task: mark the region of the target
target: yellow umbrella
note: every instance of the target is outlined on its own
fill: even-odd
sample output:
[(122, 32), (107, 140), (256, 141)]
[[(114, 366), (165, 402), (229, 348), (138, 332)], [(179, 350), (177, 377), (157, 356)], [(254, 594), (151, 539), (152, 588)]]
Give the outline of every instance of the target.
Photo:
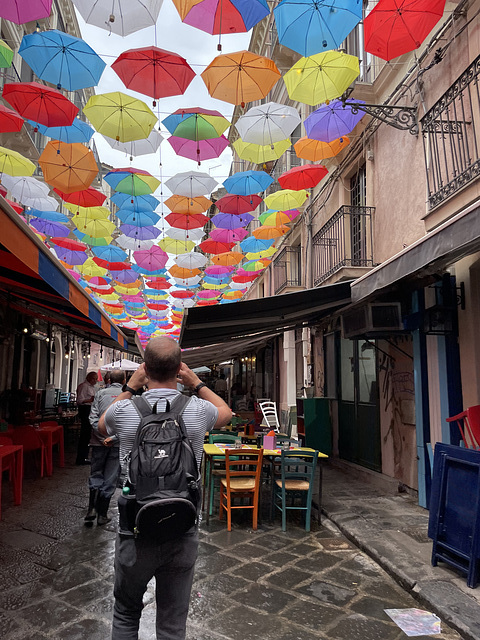
[(250, 252), (245, 255), (246, 260), (258, 260), (263, 258), (267, 258), (275, 254), (277, 250), (275, 247), (271, 247), (267, 249), (262, 251), (253, 253), (254, 252)]
[(304, 190), (293, 191), (295, 190), (286, 189), (284, 190), (280, 190), (266, 197), (264, 201), (266, 206), (270, 209), (278, 211), (286, 211), (300, 207), (305, 201), (307, 197), (307, 192)]
[(148, 137), (157, 121), (156, 117), (147, 105), (142, 101), (120, 92), (109, 93), (91, 96), (82, 112), (87, 116), (94, 128), (100, 133), (121, 142), (126, 142), (143, 139)]
[(209, 290), (220, 290), (228, 287), (228, 284), (226, 283), (222, 284), (206, 284), (202, 285), (202, 288)]
[(176, 255), (189, 252), (193, 250), (196, 245), (194, 241), (188, 240), (184, 241), (166, 237), (158, 242), (158, 246), (162, 249), (168, 253)]
[(226, 299), (233, 300), (237, 300), (243, 297), (244, 293), (242, 291), (238, 290), (231, 290), (233, 291), (228, 291), (224, 293), (223, 294), (223, 298)]
[(308, 57), (302, 57), (284, 76), (284, 80), (290, 99), (314, 106), (341, 96), (359, 74), (359, 60), (356, 56), (352, 56), (339, 51), (332, 50), (321, 53)]
[(140, 291), (139, 286), (139, 281), (135, 281), (135, 283), (131, 283), (137, 285), (133, 287), (128, 287), (125, 285), (119, 286), (121, 285), (117, 285), (114, 287), (116, 292), (121, 294), (122, 295), (136, 295)]
[(11, 176), (17, 177), (24, 176), (32, 176), (36, 168), (35, 164), (17, 152), (0, 146), (0, 174), (5, 173)]
[(94, 219), (78, 216), (73, 219), (73, 222), (78, 230), (94, 238), (105, 237), (111, 234), (116, 227), (114, 223), (104, 219)]
[(111, 215), (111, 211), (107, 208), (102, 206), (84, 207), (77, 205), (63, 202), (64, 207), (76, 215), (92, 219), (107, 219)]
[(106, 295), (102, 295), (99, 293), (96, 294), (99, 299), (103, 301), (110, 301), (117, 300), (121, 297), (119, 295), (115, 293), (111, 293)]
[(328, 143), (305, 137), (300, 138), (297, 143), (293, 144), (297, 157), (314, 162), (320, 161), (335, 156), (349, 144), (350, 140), (347, 136), (343, 136)]
[(287, 214), (282, 211), (273, 211), (268, 213), (266, 212), (259, 217), (260, 222), (264, 225), (273, 226), (277, 226), (291, 222), (292, 218)]
[(157, 301), (164, 300), (168, 299), (169, 295), (168, 293), (161, 294), (157, 293), (155, 294), (147, 294), (149, 299)]
[(282, 156), (291, 146), (291, 140), (287, 139), (271, 144), (261, 145), (245, 142), (238, 138), (233, 144), (234, 149), (239, 157), (240, 158), (253, 163), (258, 164), (276, 160)]
[(94, 262), (92, 258), (87, 258), (87, 260), (81, 265), (77, 267), (79, 272), (86, 276), (102, 276), (106, 274), (108, 270), (99, 266)]

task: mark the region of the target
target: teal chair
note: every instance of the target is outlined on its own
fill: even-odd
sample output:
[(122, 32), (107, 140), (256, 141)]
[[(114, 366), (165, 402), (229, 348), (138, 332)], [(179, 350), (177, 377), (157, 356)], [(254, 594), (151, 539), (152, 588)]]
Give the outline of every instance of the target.
[[(215, 479), (219, 477), (218, 486), (218, 491), (220, 487), (220, 478), (225, 477), (226, 475), (225, 460), (225, 456), (213, 456), (212, 461), (211, 480), (209, 488), (208, 505), (209, 511), (209, 515), (213, 515), (215, 486)], [(209, 433), (209, 444), (223, 443), (224, 444), (235, 444), (239, 437), (235, 434), (223, 432), (224, 433)], [(207, 469), (207, 474), (209, 473), (209, 469)]]
[(311, 511), (314, 480), (319, 451), (314, 452), (298, 450), (285, 450), (281, 452), (281, 458), (274, 459), (280, 462), (281, 476), (274, 479), (273, 485), (272, 518), (276, 508), (282, 512), (282, 531), (286, 531), (287, 510), (300, 510), (305, 511), (305, 531), (310, 532)]

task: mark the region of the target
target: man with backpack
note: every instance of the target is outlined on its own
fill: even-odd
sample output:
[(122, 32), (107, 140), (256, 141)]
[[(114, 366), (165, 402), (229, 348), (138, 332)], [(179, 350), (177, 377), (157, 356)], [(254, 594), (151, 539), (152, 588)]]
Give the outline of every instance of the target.
[[(198, 534), (196, 518), (200, 504), (199, 491), (199, 474), (205, 431), (226, 425), (231, 419), (231, 410), (222, 399), (205, 385), (181, 360), (181, 349), (174, 340), (164, 337), (151, 339), (145, 350), (144, 364), (134, 373), (125, 390), (119, 395), (99, 421), (99, 431), (109, 436), (117, 434), (120, 442), (120, 460), (128, 459), (126, 484), (119, 500), (120, 528), (116, 544), (113, 629), (112, 640), (137, 640), (144, 593), (151, 578), (156, 577), (156, 603), (157, 607), (156, 630), (157, 640), (184, 640), (190, 595), (198, 546)], [(197, 393), (187, 401), (176, 389), (179, 382)], [(142, 396), (132, 401), (135, 392), (145, 385), (149, 388)]]

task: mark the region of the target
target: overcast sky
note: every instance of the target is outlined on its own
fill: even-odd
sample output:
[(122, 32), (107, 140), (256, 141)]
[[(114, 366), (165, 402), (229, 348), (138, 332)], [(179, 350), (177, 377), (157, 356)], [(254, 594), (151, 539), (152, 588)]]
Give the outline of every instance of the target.
[[(200, 107), (217, 110), (230, 120), (233, 113), (234, 105), (213, 99), (209, 95), (200, 74), (217, 54), (218, 35), (213, 36), (182, 23), (173, 3), (169, 0), (165, 0), (162, 7), (156, 27), (149, 27), (124, 38), (114, 34), (110, 34), (105, 30), (85, 23), (81, 16), (77, 13), (83, 39), (103, 58), (107, 66), (96, 89), (96, 94), (120, 91), (132, 95), (144, 101), (159, 117), (160, 121), (179, 108)], [(130, 49), (156, 45), (160, 48), (165, 49), (183, 56), (198, 75), (192, 82), (183, 95), (160, 99), (154, 108), (152, 98), (127, 89), (110, 66), (121, 53)], [(112, 150), (101, 134), (95, 133), (95, 140), (102, 161), (117, 167), (133, 166), (144, 169), (165, 181), (175, 173), (193, 170), (208, 172), (221, 184), (228, 175), (231, 162), (231, 152), (229, 148), (223, 152), (220, 158), (202, 162), (200, 168), (195, 161), (177, 156), (166, 139), (170, 135), (161, 123), (160, 130), (165, 139), (161, 144), (160, 153), (146, 156), (136, 156), (131, 164), (128, 155)], [(244, 34), (222, 35), (222, 53), (228, 53), (248, 48), (251, 32)], [(169, 197), (170, 193), (165, 187), (163, 197)], [(160, 188), (155, 195), (159, 197)], [(162, 165), (160, 169), (160, 157)]]

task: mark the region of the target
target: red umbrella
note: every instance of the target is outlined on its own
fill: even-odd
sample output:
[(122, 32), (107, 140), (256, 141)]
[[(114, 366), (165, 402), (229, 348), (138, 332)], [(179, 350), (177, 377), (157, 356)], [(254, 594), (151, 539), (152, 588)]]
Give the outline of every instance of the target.
[(233, 242), (226, 243), (218, 241), (212, 240), (205, 240), (198, 245), (201, 250), (206, 253), (213, 254), (219, 254), (224, 253), (230, 251), (233, 247), (235, 243)]
[(234, 275), (232, 278), (232, 282), (239, 283), (246, 283), (251, 282), (257, 278), (259, 274), (255, 273), (256, 274), (244, 275)]
[(78, 242), (67, 238), (59, 237), (52, 237), (49, 241), (56, 245), (71, 251), (86, 251), (87, 247), (84, 243)]
[(171, 213), (164, 218), (172, 227), (184, 229), (190, 229), (201, 228), (208, 222), (209, 218), (202, 214), (187, 215), (185, 214)]
[(23, 126), (24, 120), (18, 113), (0, 104), (0, 132), (19, 132)]
[(128, 50), (121, 54), (112, 65), (112, 68), (117, 74), (127, 88), (151, 97), (155, 100), (164, 97), (183, 94), (196, 74), (184, 58), (174, 53), (153, 46), (144, 48)]
[(238, 195), (228, 194), (216, 201), (215, 205), (222, 213), (237, 214), (244, 214), (255, 210), (259, 206), (262, 201), (261, 197), (257, 195), (250, 195), (246, 196)]
[(63, 192), (56, 188), (54, 190), (61, 198), (63, 200), (69, 203), (84, 207), (101, 206), (106, 199), (106, 195), (93, 188), (89, 187), (90, 188), (80, 191), (76, 191), (68, 194)]
[(24, 210), (23, 206), (19, 205), (20, 204), (14, 202), (7, 198), (5, 198), (6, 202), (19, 214), (23, 214), (24, 212)]
[(169, 305), (164, 303), (148, 303), (147, 306), (150, 309), (158, 311), (165, 310), (169, 309)]
[(131, 269), (131, 264), (128, 262), (111, 262), (107, 261), (95, 256), (93, 260), (97, 265), (105, 269), (112, 271), (123, 271)]
[(186, 299), (194, 297), (195, 293), (196, 292), (185, 290), (178, 290), (170, 293), (171, 296), (178, 299)]
[(300, 190), (313, 188), (319, 183), (328, 172), (327, 168), (322, 165), (304, 165), (295, 167), (286, 172), (279, 177), (278, 181), (283, 189)]
[(172, 285), (172, 284), (168, 282), (168, 281), (161, 277), (155, 277), (150, 279), (146, 281), (146, 286), (149, 288), (159, 290), (169, 289)]
[(388, 61), (413, 50), (417, 49), (443, 15), (446, 0), (380, 0), (364, 20), (364, 29), (365, 51), (366, 51)]
[(212, 299), (214, 300), (200, 300), (197, 302), (197, 306), (211, 306), (219, 304), (217, 299)]
[(79, 110), (77, 107), (60, 92), (45, 85), (36, 82), (22, 83), (4, 84), (2, 96), (20, 115), (34, 122), (50, 127), (71, 126)]

